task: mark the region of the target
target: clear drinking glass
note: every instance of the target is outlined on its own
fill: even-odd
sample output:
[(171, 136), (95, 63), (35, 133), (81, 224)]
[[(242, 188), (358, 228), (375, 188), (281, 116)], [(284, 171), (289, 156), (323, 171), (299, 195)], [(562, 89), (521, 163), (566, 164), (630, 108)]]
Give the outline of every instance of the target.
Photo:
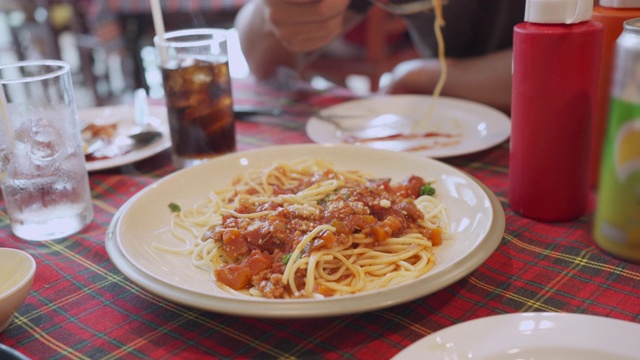
[(80, 131), (76, 111), (76, 106), (69, 64), (54, 59), (22, 62), (0, 66), (0, 117), (2, 124), (0, 135), (0, 183), (5, 204), (13, 233), (22, 239), (40, 241), (61, 238), (79, 231), (93, 219), (93, 208)]
[(172, 142), (172, 156), (174, 164), (179, 169), (197, 164), (209, 158), (235, 151), (236, 147), (234, 116), (232, 102), (231, 81), (229, 71), (227, 41), (227, 29), (189, 29), (170, 32), (155, 37), (154, 41), (160, 60)]

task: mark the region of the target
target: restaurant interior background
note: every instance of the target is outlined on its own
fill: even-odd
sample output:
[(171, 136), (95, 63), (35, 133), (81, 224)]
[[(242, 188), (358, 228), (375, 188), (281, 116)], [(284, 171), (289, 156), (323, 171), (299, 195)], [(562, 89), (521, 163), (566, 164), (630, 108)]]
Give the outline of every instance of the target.
[[(151, 97), (162, 98), (161, 75), (156, 63), (155, 51), (152, 46), (153, 26), (148, 0), (3, 0), (0, 4), (0, 65), (22, 60), (41, 58), (58, 58), (69, 62), (72, 67), (78, 107), (84, 107), (131, 102), (132, 91), (139, 87), (146, 87)], [(366, 21), (332, 44), (304, 75), (314, 86), (320, 88), (332, 86), (336, 83), (347, 87), (357, 95), (368, 95), (384, 83), (390, 69), (400, 61), (417, 56), (407, 37), (403, 23), (375, 7), (367, 16)], [(217, 27), (232, 28), (234, 15), (245, 0), (222, 1), (216, 0), (188, 1), (189, 9), (179, 8), (186, 2), (162, 1), (167, 30), (185, 27)], [(113, 32), (112, 24), (105, 24), (92, 17), (104, 15), (105, 10), (116, 18), (126, 45), (124, 51), (109, 51), (96, 34)], [(230, 43), (232, 78), (245, 78), (250, 75), (233, 31)], [(335, 66), (337, 58), (341, 66)], [(193, 9), (202, 5), (202, 10)]]

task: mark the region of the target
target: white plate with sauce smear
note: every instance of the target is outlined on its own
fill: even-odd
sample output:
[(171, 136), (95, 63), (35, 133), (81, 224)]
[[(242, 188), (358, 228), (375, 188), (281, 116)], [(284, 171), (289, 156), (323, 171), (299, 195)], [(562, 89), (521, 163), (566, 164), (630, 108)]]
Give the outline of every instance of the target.
[[(119, 210), (109, 228), (106, 238), (106, 249), (113, 263), (132, 281), (151, 292), (170, 300), (197, 308), (229, 314), (258, 317), (303, 318), (340, 315), (374, 310), (410, 301), (437, 291), (461, 279), (482, 264), (493, 252), (501, 241), (505, 226), (504, 212), (498, 200), (492, 192), (463, 172), (436, 160), (409, 154), (350, 145), (327, 145), (305, 144), (271, 147), (221, 156), (194, 167), (182, 170), (168, 176), (140, 191)], [(451, 228), (454, 238), (435, 249), (436, 265), (431, 271), (422, 277), (402, 285), (351, 295), (314, 299), (266, 299), (228, 293), (216, 286), (211, 272), (193, 266), (188, 255), (173, 254), (154, 248), (154, 242), (176, 248), (184, 248), (184, 244), (174, 238), (170, 231), (170, 211), (168, 205), (173, 202), (186, 209), (206, 197), (210, 191), (228, 186), (236, 176), (251, 169), (261, 169), (271, 165), (277, 160), (291, 160), (306, 156), (330, 161), (337, 169), (359, 170), (377, 177), (391, 177), (393, 182), (398, 182), (411, 175), (421, 176), (425, 179), (435, 179), (436, 195), (448, 209)]]
[[(161, 152), (167, 149), (171, 146), (171, 141), (166, 107), (161, 106), (149, 106), (149, 115), (154, 118), (157, 125), (157, 130), (163, 134), (161, 138), (146, 146), (117, 156), (94, 159), (86, 161), (86, 167), (89, 172), (103, 170), (125, 165), (148, 158)], [(117, 105), (115, 106), (110, 106), (86, 108), (80, 108), (77, 112), (80, 123), (88, 122), (92, 122), (97, 125), (105, 125), (116, 124), (116, 135), (127, 135), (129, 131), (135, 127), (134, 108), (130, 105)]]
[(392, 360), (439, 360), (462, 359), (489, 360), (519, 360), (524, 359), (539, 360), (630, 360), (640, 358), (640, 349), (637, 344), (640, 337), (640, 324), (621, 320), (591, 315), (563, 313), (534, 312), (497, 315), (468, 321), (443, 329), (421, 339), (396, 355)]
[[(350, 119), (340, 120), (340, 124), (359, 119), (369, 119), (386, 114), (396, 114), (415, 122), (426, 121), (426, 135), (416, 137), (410, 136), (370, 138), (357, 141), (359, 145), (381, 149), (409, 152), (432, 158), (444, 158), (469, 154), (488, 149), (501, 143), (509, 138), (511, 129), (511, 120), (505, 113), (486, 105), (466, 100), (442, 96), (436, 99), (431, 116), (427, 119), (432, 99), (430, 95), (379, 95), (345, 102), (322, 110), (321, 114), (346, 116)], [(334, 144), (353, 143), (355, 139), (343, 135), (337, 127), (316, 117), (311, 117), (306, 126), (306, 133), (314, 142), (322, 144)]]

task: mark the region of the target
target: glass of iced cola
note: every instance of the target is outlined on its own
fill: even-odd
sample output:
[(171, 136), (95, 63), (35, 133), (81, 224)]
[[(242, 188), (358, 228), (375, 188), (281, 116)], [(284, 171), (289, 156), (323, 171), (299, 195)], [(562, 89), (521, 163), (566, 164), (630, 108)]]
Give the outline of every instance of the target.
[(55, 60), (38, 60), (21, 62), (0, 66), (0, 117), (2, 124), (0, 135), (0, 181), (5, 208), (10, 219), (12, 232), (22, 239), (40, 241), (62, 238), (79, 231), (93, 219), (93, 208), (80, 131), (69, 64)]
[(160, 61), (172, 142), (172, 157), (175, 167), (179, 169), (195, 165), (207, 159), (235, 151), (236, 147), (235, 127), (232, 101), (231, 82), (229, 72), (227, 41), (227, 29), (188, 29), (170, 32), (155, 37), (154, 41)]

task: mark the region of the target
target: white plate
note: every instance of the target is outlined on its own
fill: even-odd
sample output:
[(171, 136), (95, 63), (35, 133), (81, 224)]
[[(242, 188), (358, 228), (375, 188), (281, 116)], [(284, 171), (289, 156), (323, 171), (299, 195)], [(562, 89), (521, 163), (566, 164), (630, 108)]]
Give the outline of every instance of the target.
[[(121, 218), (114, 230), (113, 239), (107, 249), (112, 260), (121, 271), (135, 282), (152, 292), (180, 303), (208, 310), (231, 314), (261, 317), (312, 317), (337, 315), (379, 309), (418, 298), (439, 290), (464, 277), (484, 262), (500, 243), (505, 227), (504, 212), (495, 195), (463, 172), (435, 160), (408, 154), (347, 145), (327, 146), (307, 144), (274, 147), (232, 154), (213, 159), (198, 166), (182, 170), (166, 177), (137, 193), (121, 211)], [(276, 159), (291, 160), (302, 156), (321, 158), (330, 161), (338, 168), (362, 170), (377, 176), (387, 176), (399, 181), (412, 174), (436, 180), (437, 195), (449, 209), (451, 226), (456, 240), (446, 242), (435, 250), (437, 263), (434, 269), (422, 278), (400, 286), (352, 295), (320, 299), (272, 300), (233, 295), (218, 288), (211, 279), (210, 272), (193, 267), (188, 256), (171, 254), (152, 248), (154, 242), (176, 247), (185, 246), (172, 237), (169, 230), (170, 211), (167, 204), (174, 202), (186, 208), (201, 199), (211, 190), (227, 186), (234, 177), (250, 168), (262, 168), (272, 164)]]
[(637, 343), (640, 338), (640, 324), (614, 319), (590, 315), (562, 313), (518, 313), (492, 316), (461, 323), (436, 332), (411, 345), (396, 355), (393, 360), (440, 360), (463, 359), (486, 360), (514, 360), (521, 359), (540, 360), (628, 360), (640, 358), (640, 348)]
[[(162, 132), (162, 138), (145, 147), (129, 152), (120, 156), (88, 161), (86, 163), (86, 167), (89, 172), (94, 171), (103, 170), (128, 164), (148, 158), (170, 147), (171, 142), (166, 108), (161, 106), (149, 106), (149, 115), (156, 119), (158, 130)], [(119, 105), (115, 106), (110, 106), (78, 109), (78, 117), (81, 122), (88, 121), (92, 121), (99, 125), (103, 125), (117, 123), (117, 134), (125, 134), (135, 126), (134, 113), (133, 107), (128, 105)]]
[[(484, 150), (502, 143), (510, 137), (511, 122), (509, 117), (500, 111), (482, 104), (466, 100), (447, 97), (438, 97), (426, 130), (431, 133), (435, 133), (453, 135), (449, 138), (436, 137), (368, 142), (361, 143), (365, 146), (398, 151), (405, 151), (432, 158), (443, 158), (468, 154)], [(426, 95), (388, 95), (377, 96), (345, 102), (322, 110), (323, 114), (355, 115), (356, 118), (371, 118), (385, 114), (398, 114), (416, 122), (426, 119), (432, 96)], [(335, 125), (312, 116), (306, 124), (306, 133), (314, 142), (322, 144), (340, 144), (345, 142)], [(345, 123), (352, 120), (341, 121)]]

